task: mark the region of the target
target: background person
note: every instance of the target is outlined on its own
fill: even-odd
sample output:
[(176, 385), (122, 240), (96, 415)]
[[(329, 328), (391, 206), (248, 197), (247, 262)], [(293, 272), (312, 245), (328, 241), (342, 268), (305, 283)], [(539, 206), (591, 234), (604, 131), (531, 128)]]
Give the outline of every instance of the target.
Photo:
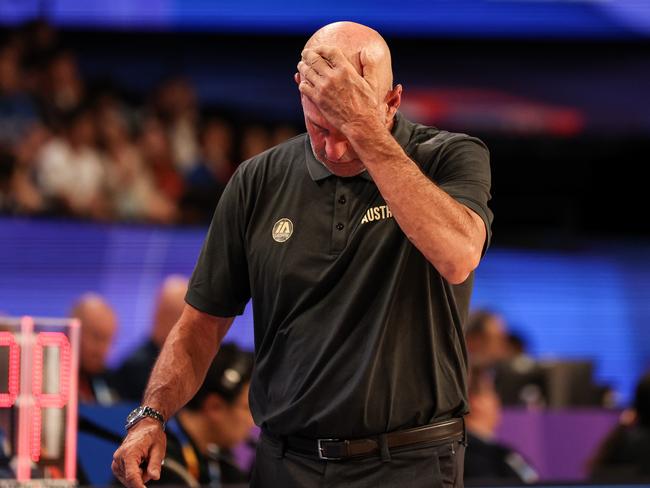
[(479, 367), (473, 367), (470, 373), (468, 389), (470, 412), (466, 417), (466, 424), (468, 435), (464, 470), (466, 483), (475, 484), (487, 483), (492, 484), (498, 483), (502, 484), (507, 483), (515, 484), (536, 482), (539, 478), (536, 472), (519, 453), (495, 440), (496, 430), (501, 422), (502, 414), (501, 403), (494, 386), (494, 382), (490, 370)]
[(595, 481), (601, 481), (650, 482), (650, 465), (649, 461), (650, 445), (650, 371), (642, 377), (637, 385), (634, 398), (633, 406), (622, 413), (620, 424), (604, 439), (590, 465), (590, 477)]
[(110, 375), (107, 374), (107, 368), (106, 359), (114, 338), (118, 325), (116, 314), (110, 305), (99, 294), (87, 293), (80, 297), (71, 311), (71, 316), (79, 319), (81, 323), (79, 373), (79, 398), (80, 402), (109, 405), (117, 401), (118, 397), (112, 388)]
[[(253, 368), (253, 355), (240, 349), (234, 344), (223, 344), (207, 372), (206, 378), (198, 392), (167, 426), (168, 440), (165, 462), (165, 467), (170, 468), (170, 461), (181, 467), (200, 485), (220, 486), (220, 483), (231, 484), (249, 482), (249, 474), (238, 465), (232, 451), (236, 446), (250, 439), (251, 430), (254, 425), (248, 403), (249, 384)], [(167, 474), (164, 469), (158, 484), (167, 484), (179, 476), (171, 468)]]
[(149, 338), (128, 357), (114, 373), (115, 381), (115, 387), (120, 396), (124, 400), (141, 401), (147, 382), (160, 351), (171, 329), (180, 317), (185, 304), (184, 297), (187, 290), (188, 279), (180, 275), (171, 275), (166, 278), (161, 286), (156, 302), (151, 332)]

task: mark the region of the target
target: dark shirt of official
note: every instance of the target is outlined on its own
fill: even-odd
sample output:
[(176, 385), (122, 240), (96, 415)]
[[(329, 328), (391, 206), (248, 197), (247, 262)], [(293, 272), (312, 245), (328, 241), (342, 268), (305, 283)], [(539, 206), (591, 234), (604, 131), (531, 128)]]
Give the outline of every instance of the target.
[(611, 432), (600, 447), (590, 475), (591, 479), (597, 482), (650, 482), (650, 426), (634, 425), (632, 426), (619, 426)]
[[(467, 316), (474, 275), (458, 286), (450, 285), (404, 235), (368, 173), (348, 178), (332, 176), (314, 156), (307, 134), (302, 134), (241, 164), (219, 202), (185, 299), (196, 308), (210, 314), (225, 317), (241, 314), (250, 297), (254, 303), (256, 364), (251, 384), (250, 405), (256, 423), (276, 435), (352, 438), (417, 426), (466, 413), (466, 354), (461, 326)], [(488, 207), (490, 180), (488, 151), (479, 139), (413, 124), (399, 115), (392, 134), (421, 169), (446, 192), (482, 217), (489, 232), (492, 215)]]

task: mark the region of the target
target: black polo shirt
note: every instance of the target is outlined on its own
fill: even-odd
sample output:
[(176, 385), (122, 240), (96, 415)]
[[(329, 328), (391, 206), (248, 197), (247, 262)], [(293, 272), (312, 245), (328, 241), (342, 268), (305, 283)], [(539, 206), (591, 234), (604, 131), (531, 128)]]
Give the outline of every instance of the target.
[[(353, 438), (420, 425), (466, 413), (466, 353), (461, 326), (468, 312), (473, 276), (459, 286), (450, 285), (404, 235), (368, 173), (346, 179), (332, 175), (314, 156), (306, 133), (248, 160), (239, 167), (220, 200), (190, 284), (186, 301), (197, 309), (213, 315), (226, 317), (240, 314), (252, 296), (255, 327), (256, 365), (251, 384), (250, 403), (255, 423), (278, 435)], [(492, 215), (488, 208), (490, 176), (488, 151), (480, 140), (411, 123), (398, 114), (392, 135), (430, 178), (455, 199), (477, 212), (486, 224), (489, 240)]]

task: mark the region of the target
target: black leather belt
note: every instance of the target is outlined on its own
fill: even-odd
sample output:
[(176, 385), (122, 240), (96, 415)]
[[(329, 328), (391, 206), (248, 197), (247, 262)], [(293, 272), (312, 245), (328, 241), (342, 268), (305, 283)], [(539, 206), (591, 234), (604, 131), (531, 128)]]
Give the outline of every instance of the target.
[[(380, 454), (383, 442), (389, 450), (391, 449), (427, 443), (441, 443), (454, 440), (462, 441), (464, 437), (464, 423), (461, 417), (452, 419), (410, 429), (392, 432), (384, 435), (362, 439), (345, 440), (341, 439), (309, 439), (289, 436), (282, 439), (286, 449), (325, 460), (340, 460), (359, 457), (367, 457)], [(272, 437), (278, 439), (277, 437), (269, 433), (264, 432)]]

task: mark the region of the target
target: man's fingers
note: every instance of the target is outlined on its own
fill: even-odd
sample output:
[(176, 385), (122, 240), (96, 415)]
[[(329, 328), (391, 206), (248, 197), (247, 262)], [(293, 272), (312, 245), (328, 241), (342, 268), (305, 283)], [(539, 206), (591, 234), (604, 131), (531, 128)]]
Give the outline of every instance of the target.
[(360, 58), (362, 73), (361, 71), (362, 76), (367, 83), (377, 92), (378, 84), (377, 63), (372, 52), (369, 49), (365, 48), (360, 51)]
[(114, 459), (111, 465), (111, 469), (116, 478), (121, 481), (122, 477), (122, 474), (119, 463)]
[(165, 454), (165, 447), (159, 443), (155, 443), (150, 451), (149, 460), (146, 471), (149, 478), (157, 480), (160, 478), (160, 474), (162, 462)]
[(123, 481), (124, 486), (127, 488), (146, 488), (144, 481), (140, 474), (128, 474)]
[(142, 471), (140, 467), (140, 459), (127, 459), (124, 463), (123, 479), (121, 480), (127, 488), (145, 488), (144, 482), (143, 475)]
[(111, 466), (112, 471), (117, 479), (124, 484), (126, 483), (125, 473), (125, 469), (123, 457), (117, 452), (114, 455), (113, 460)]
[(325, 70), (331, 68), (326, 60), (322, 57), (312, 50), (307, 49), (303, 51), (301, 57), (301, 62), (305, 64), (315, 71), (319, 76), (323, 74)]
[(331, 46), (324, 45), (320, 45), (311, 49), (307, 49), (303, 50), (303, 56), (305, 52), (314, 53), (325, 60), (330, 67), (335, 68), (343, 63), (348, 60), (343, 53), (339, 48)]
[(302, 61), (300, 61), (297, 66), (300, 76), (300, 80), (308, 82), (310, 85), (315, 86), (319, 84), (321, 80), (321, 76), (314, 70), (308, 65)]
[(301, 60), (311, 66), (315, 66), (315, 70), (320, 65), (320, 69), (333, 68), (332, 64), (313, 49), (304, 49), (301, 53)]
[(298, 86), (300, 92), (304, 95), (311, 99), (312, 101), (313, 102), (317, 93), (316, 88), (306, 80), (302, 80)]

